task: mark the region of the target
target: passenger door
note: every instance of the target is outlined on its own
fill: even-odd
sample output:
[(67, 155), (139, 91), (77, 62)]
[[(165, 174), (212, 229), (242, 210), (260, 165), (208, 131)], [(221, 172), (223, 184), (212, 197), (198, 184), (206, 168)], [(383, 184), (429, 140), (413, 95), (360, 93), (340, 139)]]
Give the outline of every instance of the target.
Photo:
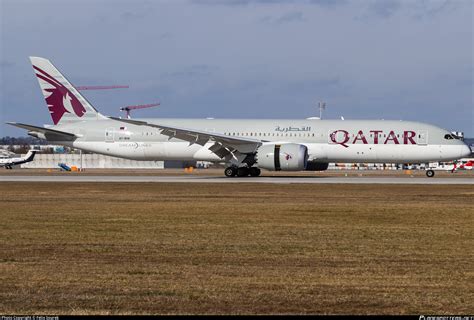
[(427, 145), (428, 143), (428, 132), (425, 130), (420, 130), (419, 132), (418, 130), (417, 143), (420, 145)]

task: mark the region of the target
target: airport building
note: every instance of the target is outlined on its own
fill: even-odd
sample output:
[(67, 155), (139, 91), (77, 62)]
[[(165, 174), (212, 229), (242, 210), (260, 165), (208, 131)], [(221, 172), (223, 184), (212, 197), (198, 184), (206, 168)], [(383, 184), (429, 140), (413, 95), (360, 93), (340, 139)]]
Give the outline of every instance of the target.
[(96, 154), (37, 154), (35, 160), (21, 165), (22, 168), (46, 168), (44, 169), (58, 168), (60, 164), (65, 164), (70, 167), (86, 169), (106, 168), (113, 169), (164, 169), (164, 161), (138, 161), (119, 158)]

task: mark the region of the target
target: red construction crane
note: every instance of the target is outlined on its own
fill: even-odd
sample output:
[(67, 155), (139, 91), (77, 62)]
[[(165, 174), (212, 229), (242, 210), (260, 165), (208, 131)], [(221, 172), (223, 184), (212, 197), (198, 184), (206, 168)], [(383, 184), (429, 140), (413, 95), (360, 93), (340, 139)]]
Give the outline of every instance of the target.
[(113, 85), (111, 86), (79, 86), (75, 87), (76, 89), (81, 91), (86, 90), (99, 90), (114, 89), (129, 88), (129, 86), (127, 85)]
[(120, 111), (125, 111), (127, 119), (130, 119), (131, 117), (131, 110), (133, 110), (149, 108), (157, 106), (161, 105), (160, 104), (159, 102), (156, 103), (139, 105), (133, 105), (120, 108)]

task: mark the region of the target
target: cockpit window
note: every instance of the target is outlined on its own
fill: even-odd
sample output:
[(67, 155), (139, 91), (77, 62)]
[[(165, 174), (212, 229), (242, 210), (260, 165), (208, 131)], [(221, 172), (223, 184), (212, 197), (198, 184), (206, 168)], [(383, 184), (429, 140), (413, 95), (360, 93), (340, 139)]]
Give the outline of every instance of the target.
[(454, 139), (458, 140), (462, 140), (462, 138), (454, 134), (446, 134), (444, 137), (445, 139), (450, 140)]
[(447, 140), (450, 140), (455, 139), (459, 140), (462, 139), (458, 136), (454, 134), (447, 134), (443, 137)]

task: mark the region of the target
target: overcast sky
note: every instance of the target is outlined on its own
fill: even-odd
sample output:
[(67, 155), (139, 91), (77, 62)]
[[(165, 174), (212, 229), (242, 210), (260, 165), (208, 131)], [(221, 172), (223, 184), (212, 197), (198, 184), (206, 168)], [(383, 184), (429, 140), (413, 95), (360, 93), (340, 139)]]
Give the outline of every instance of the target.
[(0, 0), (1, 23), (0, 84), (0, 135), (25, 136), (25, 131), (5, 125), (5, 120), (39, 125), (52, 123), (28, 58), (33, 55), (50, 59), (74, 85), (102, 85), (127, 84), (129, 89), (85, 92), (85, 96), (104, 114), (118, 116), (120, 106), (161, 101), (159, 108), (135, 112), (136, 117), (303, 118), (317, 115), (316, 102), (321, 99), (328, 103), (324, 118), (413, 120), (427, 122), (452, 130), (464, 131), (467, 136), (474, 136), (473, 1), (371, 0), (271, 0), (108, 1), (104, 0), (59, 1), (42, 1)]

